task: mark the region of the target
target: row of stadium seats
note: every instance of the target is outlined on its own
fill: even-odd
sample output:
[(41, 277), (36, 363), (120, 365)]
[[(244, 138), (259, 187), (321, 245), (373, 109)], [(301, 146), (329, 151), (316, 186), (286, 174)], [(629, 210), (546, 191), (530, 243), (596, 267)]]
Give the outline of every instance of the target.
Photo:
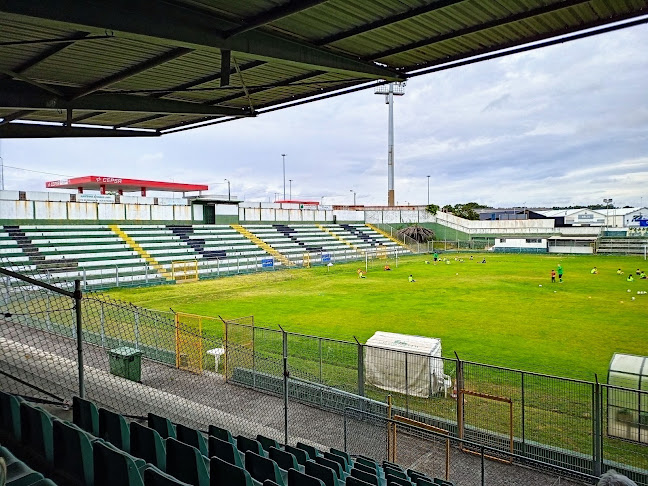
[[(322, 254), (329, 254), (334, 262), (358, 258), (358, 253), (382, 246), (387, 252), (399, 245), (364, 224), (348, 225), (344, 224), (266, 225), (241, 225), (242, 232), (229, 225), (195, 225), (191, 226), (169, 225), (68, 225), (6, 226), (0, 227), (0, 254), (7, 268), (25, 272), (45, 274), (53, 281), (80, 279), (87, 285), (96, 287), (129, 284), (136, 285), (160, 283), (197, 271), (201, 277), (225, 275), (256, 270), (264, 258), (276, 256), (275, 266), (290, 263), (303, 264), (304, 254), (313, 255), (313, 261), (318, 261)], [(179, 261), (196, 262), (191, 270), (172, 264)]]
[(0, 478), (0, 484), (5, 484), (3, 481), (6, 481), (7, 486), (57, 486), (52, 480), (46, 478), (40, 473), (31, 468), (24, 462), (19, 459), (7, 448), (0, 445), (0, 457), (4, 460), (7, 467), (6, 478)]
[[(77, 397), (73, 398), (73, 423), (54, 417), (44, 410), (10, 394), (0, 392), (0, 425), (3, 431), (43, 469), (66, 483), (91, 486), (116, 485), (140, 486), (144, 485), (249, 486), (453, 486), (452, 482), (442, 480), (386, 461), (380, 464), (370, 458), (362, 456), (353, 457), (340, 450), (321, 451), (312, 446), (298, 442), (295, 447), (279, 444), (276, 440), (259, 435), (254, 439), (239, 435), (235, 439), (227, 429), (210, 425), (207, 437), (200, 431), (180, 424), (174, 424), (164, 417), (149, 413), (146, 426), (134, 421), (129, 422), (122, 415), (96, 406), (91, 402)], [(23, 477), (31, 473), (34, 483), (43, 477), (25, 465)], [(9, 486), (19, 486), (33, 484), (27, 479)], [(36, 483), (48, 486), (53, 483)]]

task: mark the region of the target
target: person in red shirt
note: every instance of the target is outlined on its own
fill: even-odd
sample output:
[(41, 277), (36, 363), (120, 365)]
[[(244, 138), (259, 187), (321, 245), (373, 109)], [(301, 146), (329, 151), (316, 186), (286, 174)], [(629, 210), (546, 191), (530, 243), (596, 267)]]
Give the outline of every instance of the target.
[(556, 274), (555, 270), (552, 269), (551, 272), (551, 282), (554, 283), (555, 283)]

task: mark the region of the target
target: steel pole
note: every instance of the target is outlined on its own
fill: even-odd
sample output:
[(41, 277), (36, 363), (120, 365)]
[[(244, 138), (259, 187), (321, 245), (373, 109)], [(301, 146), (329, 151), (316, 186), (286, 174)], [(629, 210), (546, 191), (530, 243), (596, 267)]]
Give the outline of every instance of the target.
[(392, 82), (389, 85), (389, 92), (387, 96), (388, 100), (389, 109), (388, 132), (388, 206), (394, 206), (395, 197), (394, 194), (394, 137), (393, 114), (393, 106), (394, 102), (393, 91), (394, 87)]
[(282, 154), (283, 162), (283, 199), (286, 200), (286, 187), (285, 168), (285, 158), (286, 154)]

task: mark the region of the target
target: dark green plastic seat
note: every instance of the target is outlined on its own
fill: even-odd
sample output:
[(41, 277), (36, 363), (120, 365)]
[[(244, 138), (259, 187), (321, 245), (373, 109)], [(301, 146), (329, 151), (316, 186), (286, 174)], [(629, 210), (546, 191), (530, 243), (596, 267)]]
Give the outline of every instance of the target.
[(256, 439), (261, 445), (266, 452), (268, 452), (270, 447), (273, 447), (277, 449), (281, 449), (279, 442), (274, 439), (270, 438), (264, 436), (259, 434), (260, 435), (257, 435)]
[(314, 458), (314, 461), (323, 466), (331, 468), (335, 472), (338, 479), (342, 479), (342, 472), (343, 470), (341, 466), (338, 462), (322, 457), (318, 456)]
[(15, 440), (20, 441), (21, 437), (20, 414), (20, 402), (18, 398), (11, 394), (0, 391), (0, 431), (4, 431), (14, 438)]
[(389, 474), (391, 476), (405, 480), (409, 480), (409, 477), (403, 472), (401, 470), (395, 469), (389, 466), (383, 466), (385, 477)]
[(417, 486), (434, 486), (435, 484), (432, 479), (424, 478), (417, 478), (416, 481)]
[(454, 482), (438, 478), (433, 478), (433, 482), (435, 485), (444, 486), (455, 486), (455, 484)]
[(421, 478), (426, 479), (430, 481), (432, 481), (430, 477), (427, 475), (418, 471), (411, 469), (407, 469), (407, 474), (410, 479), (415, 482), (417, 479)]
[(211, 486), (253, 486), (254, 483), (249, 473), (244, 469), (229, 463), (217, 457), (212, 457), (210, 460), (210, 476)]
[(387, 473), (386, 471), (386, 476), (387, 486), (413, 486), (412, 482), (406, 479), (392, 475), (391, 472)]
[(0, 447), (0, 457), (4, 457), (7, 467), (7, 476), (6, 480), (8, 486), (27, 486), (39, 480), (43, 479), (43, 475), (36, 471), (35, 471), (22, 461), (14, 456), (9, 450), (3, 447)]
[(245, 453), (245, 469), (249, 472), (251, 477), (257, 481), (262, 482), (267, 479), (275, 482), (281, 486), (284, 486), (284, 481), (278, 466), (274, 461), (270, 459), (255, 453), (248, 449)]
[(175, 428), (172, 422), (165, 417), (159, 416), (152, 413), (148, 413), (148, 427), (156, 430), (163, 439), (172, 438), (176, 438)]
[(357, 469), (368, 473), (373, 475), (378, 476), (378, 471), (374, 468), (358, 462), (356, 462), (353, 467)]
[(307, 452), (308, 452), (310, 458), (313, 459), (317, 456), (320, 455), (318, 450), (315, 447), (299, 442), (296, 445), (296, 447), (306, 451)]
[(99, 413), (98, 409), (94, 403), (74, 395), (73, 400), (73, 423), (95, 436), (99, 437)]
[(32, 452), (45, 458), (47, 462), (52, 463), (54, 457), (53, 438), (53, 421), (51, 416), (41, 408), (33, 406), (26, 402), (20, 402), (21, 440), (27, 447)]
[(203, 457), (199, 450), (189, 445), (172, 438), (166, 440), (166, 473), (171, 475), (179, 480), (195, 486), (209, 486), (209, 473)]
[(355, 462), (361, 464), (362, 464), (368, 467), (372, 467), (374, 469), (378, 472), (379, 466), (375, 461), (369, 458), (367, 458), (363, 456), (358, 456)]
[[(329, 461), (335, 462), (339, 466), (340, 478), (342, 477), (342, 473), (347, 473), (347, 464), (345, 459), (340, 456), (331, 453), (324, 450), (322, 459)], [(326, 464), (322, 462), (320, 463), (326, 465)]]
[(348, 476), (346, 480), (345, 486), (372, 486), (373, 483), (370, 483), (357, 478), (352, 476)]
[(288, 482), (290, 486), (326, 486), (322, 480), (306, 474), (294, 469), (290, 469), (288, 472)]
[(111, 443), (123, 451), (130, 452), (130, 430), (127, 422), (122, 415), (102, 408), (99, 408), (99, 437)]
[(351, 456), (347, 453), (343, 451), (334, 448), (330, 448), (330, 453), (341, 456), (342, 457), (346, 460), (348, 466), (350, 467), (353, 463)]
[(119, 453), (127, 455), (135, 464), (137, 468), (141, 470), (146, 464), (146, 461), (142, 458), (134, 456), (131, 454), (120, 449), (111, 443), (106, 441), (102, 439), (96, 439), (91, 441), (94, 448), (94, 444), (99, 443), (106, 447), (110, 448), (115, 451)]
[(237, 446), (238, 450), (244, 453), (249, 450), (263, 457), (265, 454), (261, 445), (258, 441), (239, 435), (237, 438)]
[(93, 444), (94, 478), (94, 486), (112, 486), (116, 485), (133, 486), (143, 486), (144, 484), (137, 465), (127, 453), (117, 450), (105, 443), (96, 440)]
[(350, 466), (346, 459), (344, 457), (337, 454), (331, 452), (323, 451), (323, 457), (329, 460), (335, 461), (336, 462), (341, 466), (342, 470), (342, 471), (346, 472), (348, 471)]
[(397, 470), (402, 471), (400, 472), (405, 472), (405, 470), (399, 464), (387, 461), (383, 461), (383, 467), (388, 467)]
[(287, 471), (291, 469), (299, 470), (299, 465), (295, 456), (289, 452), (278, 449), (274, 447), (270, 447), (268, 453), (269, 451), (269, 458), (276, 462), (279, 467), (284, 470)]
[(70, 478), (75, 482), (83, 483), (87, 486), (93, 486), (94, 478), (93, 449), (91, 442), (91, 436), (85, 431), (75, 425), (57, 420), (53, 424), (53, 436), (55, 445), (54, 450), (54, 464), (57, 470), (62, 471), (65, 476)]
[(229, 430), (216, 426), (210, 425), (208, 429), (209, 435), (216, 437), (222, 440), (227, 441), (235, 445), (236, 445), (236, 442)]
[(130, 450), (131, 454), (144, 460), (148, 463), (152, 464), (162, 471), (166, 471), (166, 454), (164, 441), (157, 431), (133, 421), (130, 424)]
[(302, 449), (291, 446), (286, 444), (284, 448), (285, 451), (290, 453), (294, 455), (300, 465), (304, 466), (310, 458), (308, 453)]
[(269, 480), (264, 480), (262, 484), (262, 486), (280, 486), (279, 484), (273, 481)]
[(195, 429), (186, 426), (181, 424), (176, 424), (176, 438), (180, 441), (192, 446), (198, 449), (203, 455), (208, 456), (208, 449), (207, 444), (204, 437), (201, 432)]
[(361, 480), (368, 483), (378, 486), (379, 482), (377, 476), (373, 474), (361, 470), (355, 467), (351, 471), (351, 476)]
[(186, 483), (182, 482), (175, 478), (159, 470), (158, 468), (149, 466), (144, 471), (144, 482), (145, 486), (191, 486)]
[(209, 449), (209, 457), (217, 457), (239, 467), (244, 467), (239, 452), (233, 444), (227, 441), (209, 435), (208, 441)]
[(324, 482), (325, 486), (338, 486), (338, 479), (335, 471), (329, 467), (319, 464), (313, 460), (309, 460), (305, 466), (305, 474), (306, 474), (319, 479)]
[[(30, 484), (29, 486), (57, 486), (55, 482), (50, 479), (46, 478), (44, 478)], [(10, 486), (14, 486), (12, 485), (7, 485)]]

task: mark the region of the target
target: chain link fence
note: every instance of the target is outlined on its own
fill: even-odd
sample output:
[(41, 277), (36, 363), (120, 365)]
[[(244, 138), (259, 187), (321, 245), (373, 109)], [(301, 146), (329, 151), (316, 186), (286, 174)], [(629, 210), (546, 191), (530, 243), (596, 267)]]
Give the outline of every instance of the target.
[[(1, 269), (0, 296), (0, 370), (3, 390), (43, 401), (69, 405), (72, 395), (80, 394), (102, 406), (133, 417), (144, 417), (149, 411), (205, 431), (210, 423), (250, 437), (259, 434), (284, 442), (307, 442), (319, 447), (334, 447), (380, 459), (392, 457), (394, 444), (400, 444), (395, 456), (404, 464), (423, 467), (421, 450), (444, 450), (449, 439), (466, 459), (465, 467), (452, 466), (450, 474), (462, 484), (508, 484), (501, 478), (518, 474), (511, 463), (588, 477), (614, 467), (644, 486), (648, 485), (648, 392), (555, 377), (451, 359), (291, 333), (259, 326), (252, 316), (231, 320), (143, 309), (93, 292), (83, 293), (71, 283), (47, 284)], [(428, 454), (429, 467), (438, 475), (439, 455)], [(389, 372), (379, 381), (371, 370), (376, 363)], [(347, 417), (349, 408), (365, 414), (359, 418)], [(397, 434), (391, 436), (389, 426), (398, 416), (402, 422), (394, 423)], [(402, 421), (417, 421), (415, 426)]]

